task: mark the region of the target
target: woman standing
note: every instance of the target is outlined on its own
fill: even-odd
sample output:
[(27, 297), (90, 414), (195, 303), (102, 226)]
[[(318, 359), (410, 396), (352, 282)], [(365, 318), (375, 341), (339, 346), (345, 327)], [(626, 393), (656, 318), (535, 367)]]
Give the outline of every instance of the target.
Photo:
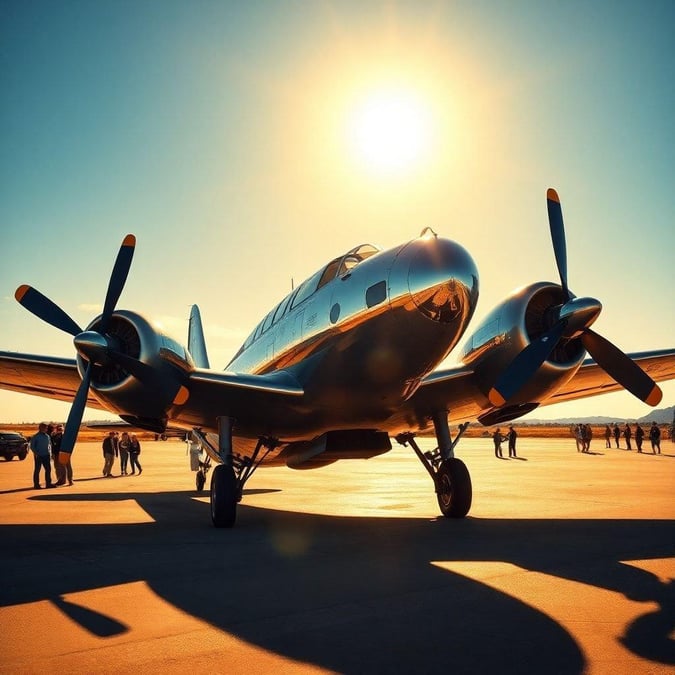
[(135, 474), (134, 473), (137, 467), (139, 476), (142, 472), (142, 467), (139, 462), (138, 457), (141, 451), (141, 446), (135, 434), (131, 434), (129, 448), (129, 457), (131, 465), (131, 474)]
[[(127, 475), (127, 469), (130, 445), (130, 438), (128, 432), (123, 432), (120, 440), (118, 446), (120, 460), (121, 470), (121, 475)], [(133, 463), (132, 465), (132, 474), (133, 472)]]

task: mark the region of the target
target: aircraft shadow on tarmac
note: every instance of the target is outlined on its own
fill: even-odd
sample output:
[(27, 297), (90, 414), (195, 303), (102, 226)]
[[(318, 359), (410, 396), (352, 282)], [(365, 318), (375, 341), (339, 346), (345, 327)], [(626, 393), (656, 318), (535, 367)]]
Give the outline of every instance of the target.
[(622, 642), (631, 652), (657, 663), (675, 664), (675, 646), (670, 638), (675, 625), (673, 586), (650, 573), (619, 562), (627, 558), (660, 558), (673, 556), (673, 521), (654, 520), (436, 519), (336, 517), (265, 509), (240, 504), (237, 527), (230, 531), (215, 530), (208, 521), (208, 504), (194, 498), (195, 492), (131, 493), (77, 496), (46, 490), (34, 499), (73, 502), (135, 500), (156, 522), (137, 524), (0, 526), (6, 562), (1, 606), (49, 599), (82, 628), (100, 637), (118, 635), (129, 629), (114, 617), (103, 616), (63, 599), (62, 595), (142, 580), (170, 604), (250, 643), (281, 655), (339, 672), (487, 672), (581, 672), (587, 664), (578, 644), (560, 624), (535, 608), (479, 582), (432, 565), (431, 561), (498, 561), (624, 594), (629, 599), (657, 604), (626, 627)]

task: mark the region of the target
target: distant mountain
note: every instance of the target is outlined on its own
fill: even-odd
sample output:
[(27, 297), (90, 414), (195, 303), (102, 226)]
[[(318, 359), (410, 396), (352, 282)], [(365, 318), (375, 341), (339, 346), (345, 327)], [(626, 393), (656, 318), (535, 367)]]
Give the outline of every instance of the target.
[(674, 421), (675, 406), (669, 406), (671, 407), (656, 410), (638, 419), (637, 422), (643, 423), (655, 421), (659, 424), (670, 424)]
[(593, 416), (574, 418), (569, 417), (552, 420), (526, 419), (522, 421), (528, 424), (562, 424), (566, 425), (579, 423), (583, 423), (595, 425), (606, 424), (614, 422), (640, 422), (641, 424), (648, 423), (655, 421), (659, 424), (672, 424), (675, 411), (675, 405), (669, 407), (655, 410), (639, 418), (631, 418), (625, 419), (621, 417)]

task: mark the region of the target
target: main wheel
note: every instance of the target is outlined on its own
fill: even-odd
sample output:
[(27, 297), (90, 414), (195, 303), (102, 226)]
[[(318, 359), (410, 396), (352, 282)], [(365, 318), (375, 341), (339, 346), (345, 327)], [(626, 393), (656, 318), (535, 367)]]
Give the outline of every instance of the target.
[(464, 463), (456, 458), (450, 458), (443, 461), (436, 475), (436, 488), (438, 501), (441, 512), (445, 517), (462, 518), (468, 513), (472, 502), (472, 486), (469, 472)]
[(234, 526), (236, 518), (236, 507), (238, 499), (237, 490), (236, 479), (233, 468), (222, 464), (215, 467), (212, 474), (210, 496), (211, 515), (214, 526), (220, 528), (230, 528)]

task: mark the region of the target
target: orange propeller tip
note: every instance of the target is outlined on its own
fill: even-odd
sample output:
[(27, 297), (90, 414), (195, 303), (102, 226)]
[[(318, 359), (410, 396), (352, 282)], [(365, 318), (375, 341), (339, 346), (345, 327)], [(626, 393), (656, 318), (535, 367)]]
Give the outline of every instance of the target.
[(653, 407), (657, 405), (661, 402), (663, 395), (661, 390), (658, 385), (655, 385), (648, 396), (645, 401), (647, 404)]
[(500, 407), (506, 402), (503, 396), (493, 387), (488, 394), (488, 398), (492, 405), (496, 407)]
[(189, 390), (185, 387), (181, 385), (173, 401), (174, 405), (182, 405), (186, 403), (188, 399), (190, 394)]
[(23, 284), (16, 289), (15, 294), (15, 298), (19, 303), (22, 300), (26, 293), (30, 290), (30, 286), (26, 284)]
[(122, 245), (122, 246), (126, 246), (135, 247), (136, 242), (136, 238), (135, 235), (131, 234), (127, 234), (124, 239)]
[(547, 199), (555, 202), (560, 203), (560, 200), (558, 195), (555, 189), (551, 188), (550, 187), (547, 191)]

